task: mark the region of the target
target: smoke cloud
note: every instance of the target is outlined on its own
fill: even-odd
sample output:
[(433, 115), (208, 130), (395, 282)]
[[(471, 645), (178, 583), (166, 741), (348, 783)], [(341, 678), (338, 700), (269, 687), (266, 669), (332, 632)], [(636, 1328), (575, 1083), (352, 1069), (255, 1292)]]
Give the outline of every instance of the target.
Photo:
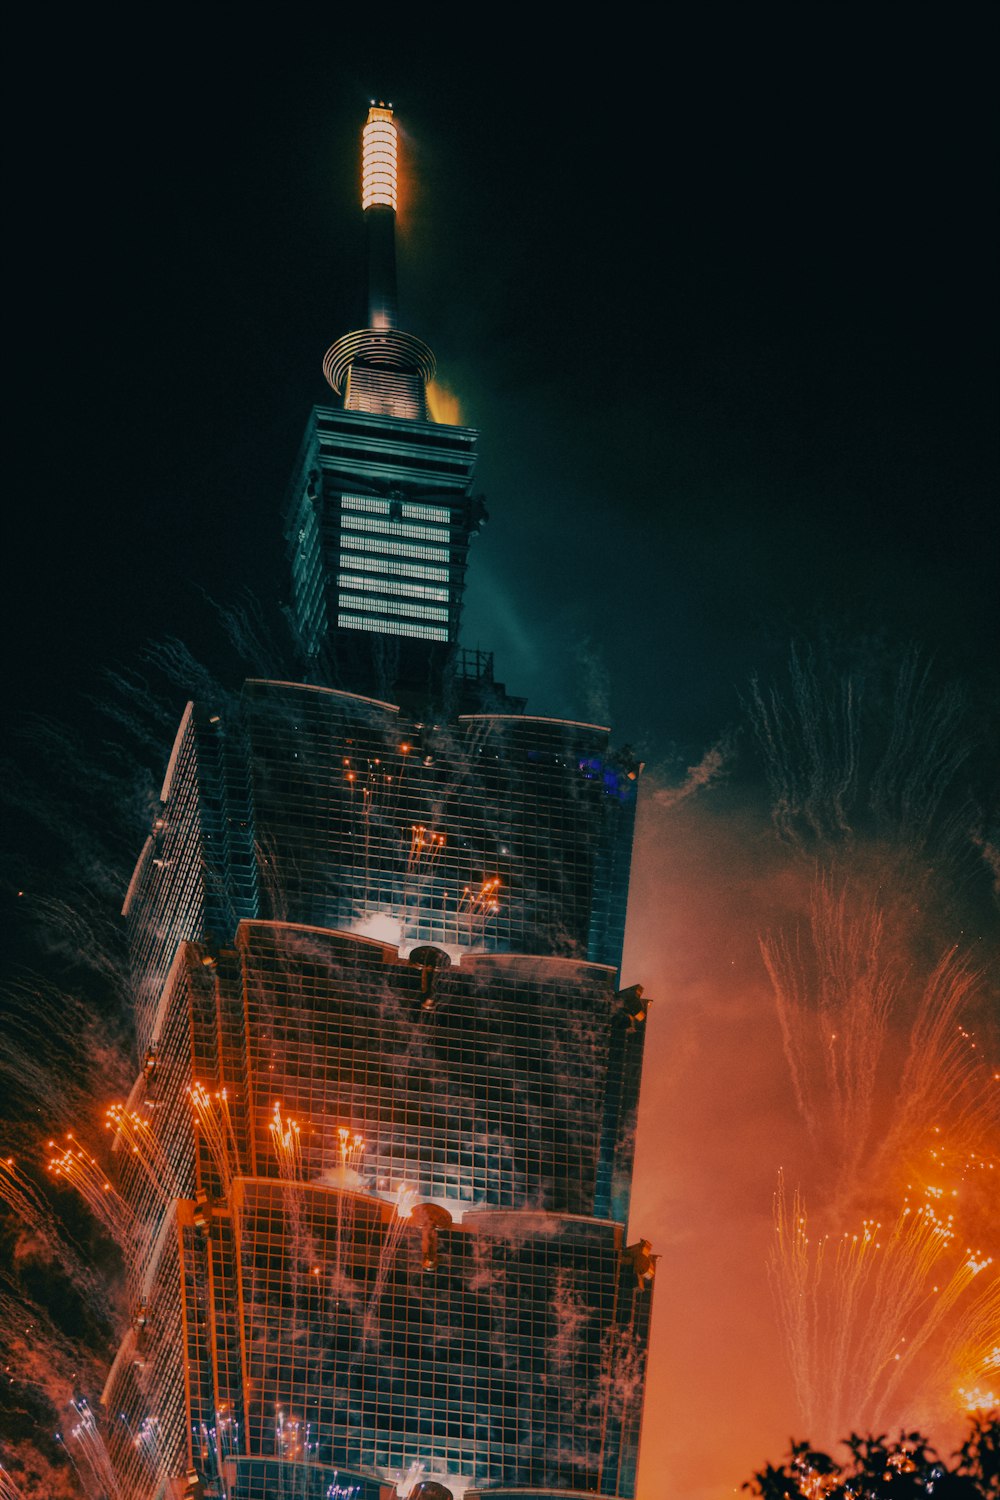
[[(630, 1235), (645, 1234), (659, 1257), (639, 1495), (690, 1500), (737, 1488), (759, 1466), (784, 1454), (791, 1435), (833, 1445), (852, 1428), (923, 1425), (943, 1452), (954, 1446), (975, 1396), (997, 1386), (988, 1362), (1000, 1311), (990, 1210), (1000, 1140), (991, 1023), (996, 998), (987, 976), (998, 947), (975, 784), (981, 753), (962, 716), (962, 694), (939, 687), (910, 655), (892, 669), (869, 661), (838, 675), (803, 652), (793, 656), (786, 681), (755, 690), (756, 727), (718, 780), (711, 751), (677, 789), (648, 783), (640, 809), (624, 982), (642, 982), (651, 998)], [(775, 1230), (775, 1196), (782, 1181), (785, 1193), (781, 1243)], [(808, 1301), (811, 1321), (789, 1315)]]

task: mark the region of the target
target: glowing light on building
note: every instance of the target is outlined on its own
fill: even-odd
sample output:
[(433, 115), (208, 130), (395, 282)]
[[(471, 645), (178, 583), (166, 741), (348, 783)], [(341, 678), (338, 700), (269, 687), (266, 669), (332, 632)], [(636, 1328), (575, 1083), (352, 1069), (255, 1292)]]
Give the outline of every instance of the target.
[(362, 207), (366, 210), (375, 205), (382, 205), (397, 209), (397, 134), (391, 107), (372, 103), (363, 132), (362, 193)]

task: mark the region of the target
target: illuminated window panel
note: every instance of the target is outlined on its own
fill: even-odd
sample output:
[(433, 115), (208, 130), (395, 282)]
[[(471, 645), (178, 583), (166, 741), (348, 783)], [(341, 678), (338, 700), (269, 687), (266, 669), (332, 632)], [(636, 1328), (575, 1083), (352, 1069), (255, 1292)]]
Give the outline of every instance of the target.
[(345, 513), (342, 519), (343, 526), (355, 532), (359, 531), (429, 541), (446, 541), (450, 534), (446, 527), (431, 527), (424, 525), (409, 524), (399, 521), (368, 518)]
[(344, 533), (341, 538), (341, 545), (343, 549), (364, 551), (371, 554), (417, 558), (422, 560), (447, 562), (451, 558), (447, 548), (420, 546), (400, 541), (386, 541), (376, 538), (367, 538)]
[(401, 600), (384, 599), (370, 595), (355, 595), (346, 593), (341, 595), (341, 602), (345, 609), (366, 609), (375, 612), (413, 618), (442, 621), (448, 621), (448, 610), (436, 606), (412, 604)]
[(338, 575), (337, 582), (340, 588), (363, 590), (372, 590), (396, 596), (415, 598), (447, 603), (449, 599), (448, 589), (413, 583), (403, 583), (380, 578), (365, 577), (360, 575), (342, 573)]
[(345, 564), (352, 568), (407, 578), (432, 580), (447, 583), (450, 579), (450, 573), (448, 569), (398, 561), (391, 559), (374, 558), (365, 556), (352, 556), (344, 560)]
[(448, 641), (448, 632), (446, 628), (392, 620), (377, 620), (361, 615), (340, 611), (338, 615), (338, 626), (378, 633), (392, 634), (439, 641)]
[(444, 523), (450, 520), (448, 512), (439, 507), (407, 502), (403, 502), (401, 506), (401, 513), (404, 518), (412, 520), (435, 521), (439, 523)]
[(390, 504), (388, 500), (376, 497), (358, 497), (345, 495), (341, 499), (342, 510), (354, 512), (366, 512), (374, 514), (389, 515)]

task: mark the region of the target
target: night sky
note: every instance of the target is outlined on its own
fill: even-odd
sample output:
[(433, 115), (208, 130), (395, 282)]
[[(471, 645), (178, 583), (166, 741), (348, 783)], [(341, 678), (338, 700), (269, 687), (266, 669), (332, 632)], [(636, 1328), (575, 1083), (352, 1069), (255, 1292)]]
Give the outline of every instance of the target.
[(221, 649), (213, 607), (251, 592), (274, 618), (286, 588), (278, 512), (310, 404), (326, 400), (321, 357), (334, 338), (363, 322), (363, 237), (358, 201), (358, 135), (370, 97), (393, 102), (402, 134), (406, 183), (399, 221), (400, 321), (436, 350), (440, 378), (482, 437), (478, 477), (492, 518), (473, 548), (464, 643), (495, 649), (497, 675), (536, 712), (609, 722), (667, 782), (739, 723), (749, 675), (778, 671), (792, 641), (922, 649), (942, 678), (966, 683), (979, 723), (996, 723), (998, 676), (996, 145), (993, 13), (976, 6), (958, 11), (665, 13), (629, 27), (501, 13), (429, 11), (421, 24), (396, 31), (269, 11), (265, 24), (232, 12), (164, 19), (156, 33), (85, 14), (33, 38), (20, 61), (8, 239), (8, 381), (14, 463), (3, 548), (7, 707), (88, 725), (106, 669), (132, 666), (145, 642), (175, 634), (210, 662)]

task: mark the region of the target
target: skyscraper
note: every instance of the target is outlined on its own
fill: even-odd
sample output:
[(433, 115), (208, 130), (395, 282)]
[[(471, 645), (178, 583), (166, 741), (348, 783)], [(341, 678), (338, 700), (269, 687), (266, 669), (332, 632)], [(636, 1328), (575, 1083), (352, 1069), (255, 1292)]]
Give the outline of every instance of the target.
[(103, 1392), (114, 1481), (125, 1500), (191, 1494), (235, 1500), (444, 1500), (634, 1494), (653, 1263), (647, 1241), (624, 1242), (646, 1003), (618, 983), (639, 765), (610, 749), (606, 727), (532, 716), (494, 680), (491, 658), (459, 648), (459, 620), (469, 544), (486, 512), (473, 491), (476, 432), (428, 420), (431, 351), (397, 327), (394, 250), (396, 135), (391, 108), (373, 104), (363, 136), (363, 200), (369, 259), (368, 325), (333, 344), (323, 368), (339, 403), (312, 411), (285, 510), (301, 682), (248, 680), (237, 695), (187, 705), (170, 755), (157, 814), (126, 895), (140, 1068), (130, 1100), (114, 1117), (133, 1321)]

